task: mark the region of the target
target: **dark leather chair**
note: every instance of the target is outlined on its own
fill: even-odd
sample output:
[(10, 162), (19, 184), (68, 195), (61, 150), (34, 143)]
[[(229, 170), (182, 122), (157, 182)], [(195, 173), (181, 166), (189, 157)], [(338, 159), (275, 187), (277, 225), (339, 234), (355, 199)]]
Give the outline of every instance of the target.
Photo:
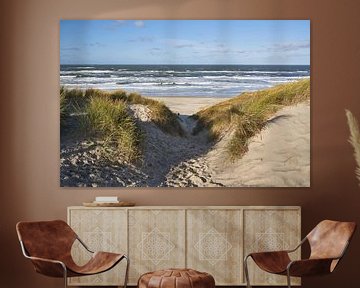
[[(352, 222), (341, 222), (328, 220), (324, 220), (317, 225), (301, 242), (295, 249), (283, 251), (275, 251), (251, 253), (244, 258), (244, 269), (247, 287), (251, 287), (249, 277), (247, 263), (248, 258), (251, 257), (258, 266), (263, 270), (270, 273), (287, 276), (288, 287), (291, 287), (290, 276), (299, 277), (312, 276), (328, 274), (332, 273), (343, 256), (356, 229), (356, 223)], [(288, 254), (295, 251), (307, 241), (309, 243), (311, 251), (310, 257), (306, 259), (292, 261)]]
[[(129, 260), (126, 255), (106, 252), (93, 252), (86, 246), (66, 222), (58, 219), (53, 221), (27, 222), (21, 222), (17, 223), (16, 228), (22, 251), (25, 257), (31, 260), (36, 272), (40, 273), (47, 276), (54, 277), (64, 278), (64, 284), (67, 288), (67, 277), (71, 277), (86, 276), (101, 273), (110, 270), (122, 260), (125, 259), (127, 262), (124, 285), (124, 288), (126, 288), (128, 276)], [(92, 256), (90, 260), (83, 266), (78, 266), (74, 261), (71, 255), (71, 249), (73, 244), (77, 239)]]

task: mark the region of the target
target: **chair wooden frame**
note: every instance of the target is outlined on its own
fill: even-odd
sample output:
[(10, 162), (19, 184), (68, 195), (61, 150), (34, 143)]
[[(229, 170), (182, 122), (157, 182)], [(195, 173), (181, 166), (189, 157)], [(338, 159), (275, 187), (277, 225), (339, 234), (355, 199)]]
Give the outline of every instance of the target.
[[(41, 274), (54, 277), (59, 277), (59, 271), (62, 270), (62, 276), (64, 280), (64, 287), (67, 288), (68, 286), (67, 281), (68, 277), (74, 277), (87, 276), (102, 273), (107, 271), (111, 269), (121, 262), (122, 258), (126, 260), (126, 264), (125, 277), (124, 281), (123, 288), (127, 288), (130, 260), (128, 256), (124, 254), (118, 254), (110, 253), (115, 255), (122, 256), (117, 260), (108, 268), (98, 272), (94, 273), (87, 273), (78, 271), (74, 271), (69, 268), (64, 261), (61, 261), (57, 259), (51, 259), (39, 257), (31, 256), (28, 252), (22, 239), (22, 236), (19, 227), (22, 223), (47, 223), (59, 221), (66, 224), (71, 230), (74, 234), (75, 238), (88, 252), (92, 254), (92, 260), (96, 256), (96, 252), (92, 251), (79, 237), (64, 221), (60, 220), (56, 220), (54, 221), (30, 222), (21, 222), (17, 223), (16, 227), (19, 240), (22, 252), (25, 258), (31, 260), (34, 266), (36, 271)], [(53, 276), (42, 272), (33, 262), (42, 263), (50, 266), (50, 270), (52, 269), (55, 275)], [(100, 253), (108, 253), (106, 252), (97, 252)]]
[[(270, 273), (287, 276), (287, 284), (288, 288), (291, 288), (291, 276), (299, 277), (319, 275), (332, 273), (341, 259), (344, 255), (348, 247), (357, 225), (353, 222), (342, 222), (327, 220), (321, 222), (305, 237), (301, 241), (294, 249), (278, 251), (274, 251), (251, 253), (245, 256), (244, 261), (244, 271), (247, 287), (251, 288), (248, 267), (248, 259), (251, 257), (260, 268), (265, 271)], [(343, 236), (342, 242), (344, 242), (344, 245), (339, 245), (342, 250), (338, 255), (334, 256), (330, 253), (328, 257), (319, 257), (314, 253), (312, 245), (312, 236), (321, 225), (323, 226), (330, 225), (336, 226), (337, 225), (343, 225), (347, 231), (347, 235)], [(306, 241), (309, 241), (312, 252), (309, 259), (304, 259), (291, 261), (287, 254), (297, 251)], [(281, 265), (271, 271), (270, 266), (266, 268), (265, 262), (261, 263), (260, 259), (263, 261), (268, 257), (277, 258), (288, 257), (288, 262), (285, 269), (278, 269)], [(312, 257), (313, 253), (316, 256)]]

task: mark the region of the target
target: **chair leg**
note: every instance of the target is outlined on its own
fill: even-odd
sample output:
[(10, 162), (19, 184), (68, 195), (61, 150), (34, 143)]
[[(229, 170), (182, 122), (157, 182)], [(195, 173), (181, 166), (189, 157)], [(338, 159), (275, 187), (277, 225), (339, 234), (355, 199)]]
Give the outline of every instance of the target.
[(67, 288), (68, 287), (67, 282), (67, 271), (66, 266), (62, 265), (64, 270), (64, 274), (63, 272), (64, 278), (64, 288)]
[(128, 280), (129, 269), (130, 259), (126, 256), (123, 257), (126, 259), (126, 270), (125, 275), (124, 284), (123, 288), (127, 288), (127, 284)]
[(291, 280), (290, 276), (289, 269), (287, 269), (287, 280), (288, 288), (291, 288)]
[(245, 276), (247, 287), (247, 288), (251, 288), (249, 277), (248, 269), (247, 260), (250, 255), (249, 255), (245, 257), (244, 260), (244, 270)]

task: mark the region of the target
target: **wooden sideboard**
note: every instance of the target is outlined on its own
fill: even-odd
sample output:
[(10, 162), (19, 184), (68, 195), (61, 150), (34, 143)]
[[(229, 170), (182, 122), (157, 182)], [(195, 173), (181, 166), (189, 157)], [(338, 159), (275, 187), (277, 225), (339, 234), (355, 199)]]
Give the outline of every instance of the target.
[[(301, 208), (297, 206), (163, 206), (156, 207), (152, 206), (119, 208), (109, 207), (90, 208), (82, 207), (68, 207), (68, 223), (92, 250), (108, 251), (129, 254), (130, 262), (129, 285), (136, 285), (140, 275), (146, 272), (167, 268), (182, 268), (186, 267), (210, 273), (214, 276), (217, 285), (246, 285), (243, 270), (243, 259), (245, 255), (251, 252), (294, 248), (301, 241)], [(92, 276), (70, 278), (69, 285), (122, 285), (126, 263), (121, 263), (117, 267), (105, 273)], [(274, 275), (261, 271), (253, 262), (249, 261), (250, 280), (253, 285), (286, 285), (286, 277)], [(72, 250), (73, 257), (79, 263), (84, 263), (90, 258), (87, 252), (76, 242)], [(296, 277), (292, 281), (294, 285), (300, 285), (300, 280)], [(301, 254), (299, 249), (293, 256), (298, 259)]]

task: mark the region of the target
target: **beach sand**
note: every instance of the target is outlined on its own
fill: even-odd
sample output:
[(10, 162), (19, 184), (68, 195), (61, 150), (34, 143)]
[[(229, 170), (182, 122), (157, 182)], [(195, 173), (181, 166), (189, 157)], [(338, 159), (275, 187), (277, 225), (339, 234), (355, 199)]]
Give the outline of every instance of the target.
[(183, 115), (192, 115), (201, 110), (208, 107), (218, 103), (224, 101), (228, 100), (230, 98), (224, 98), (202, 97), (196, 97), (176, 96), (172, 97), (171, 95), (166, 97), (147, 97), (162, 102), (174, 112)]

